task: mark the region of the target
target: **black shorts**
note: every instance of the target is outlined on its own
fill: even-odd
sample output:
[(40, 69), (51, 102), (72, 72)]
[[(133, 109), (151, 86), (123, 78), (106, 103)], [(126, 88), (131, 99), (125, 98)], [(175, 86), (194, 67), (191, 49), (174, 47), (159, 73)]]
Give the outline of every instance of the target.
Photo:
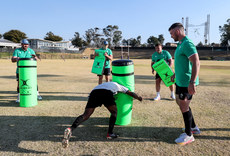
[(188, 92), (188, 87), (179, 87), (176, 83), (176, 94), (180, 95), (179, 96), (179, 99), (182, 100), (186, 99), (185, 98), (186, 96), (188, 100), (191, 100), (192, 98), (192, 94), (191, 96)]
[(112, 92), (108, 90), (104, 89), (97, 89), (95, 90), (94, 90), (90, 93), (89, 98), (87, 103), (86, 108), (95, 108), (100, 106), (101, 107), (103, 103), (105, 107), (107, 107), (112, 105), (116, 105), (115, 100), (115, 99)]
[(155, 80), (159, 78), (161, 79), (158, 73), (156, 73), (155, 78)]
[(19, 75), (20, 74), (16, 73), (16, 80), (19, 81)]
[[(107, 75), (106, 76), (110, 75), (111, 71), (110, 73), (110, 68), (105, 68), (102, 74), (103, 75)], [(100, 76), (101, 76), (101, 75), (97, 75)]]

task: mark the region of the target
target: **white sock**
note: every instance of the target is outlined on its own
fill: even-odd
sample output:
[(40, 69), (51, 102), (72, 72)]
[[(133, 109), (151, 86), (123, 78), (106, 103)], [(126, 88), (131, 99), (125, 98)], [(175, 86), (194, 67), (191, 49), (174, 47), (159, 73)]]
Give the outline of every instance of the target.
[(157, 92), (157, 97), (161, 96), (160, 95), (160, 92)]
[(174, 94), (174, 91), (171, 91), (171, 96), (175, 95)]

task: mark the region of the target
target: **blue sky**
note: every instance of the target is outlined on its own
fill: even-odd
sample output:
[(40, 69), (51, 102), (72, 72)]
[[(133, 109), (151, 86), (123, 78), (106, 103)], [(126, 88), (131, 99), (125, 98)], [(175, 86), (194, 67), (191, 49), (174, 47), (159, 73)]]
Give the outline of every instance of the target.
[[(149, 36), (153, 36), (157, 37), (160, 34), (164, 34), (165, 42), (173, 42), (169, 34), (168, 29), (172, 23), (181, 22), (182, 18), (189, 17), (190, 24), (198, 25), (204, 23), (207, 19), (207, 14), (210, 14), (210, 42), (220, 43), (219, 25), (223, 26), (230, 17), (230, 0), (201, 0), (185, 1), (178, 0), (174, 1), (170, 0), (163, 0), (159, 1), (151, 0), (96, 0), (36, 0), (25, 0), (21, 1), (15, 0), (5, 0), (0, 2), (1, 6), (0, 13), (0, 35), (12, 29), (17, 29), (26, 33), (28, 38), (36, 38), (43, 39), (47, 32), (51, 31), (56, 35), (58, 35), (64, 38), (64, 40), (69, 40), (73, 38), (75, 32), (79, 32), (82, 38), (86, 30), (96, 27), (104, 28), (108, 25), (118, 25), (123, 34), (122, 33), (123, 39), (135, 38), (141, 34), (142, 39), (142, 43), (146, 43)], [(200, 41), (204, 42), (204, 27), (189, 28), (188, 36), (193, 40), (195, 44), (199, 43)]]

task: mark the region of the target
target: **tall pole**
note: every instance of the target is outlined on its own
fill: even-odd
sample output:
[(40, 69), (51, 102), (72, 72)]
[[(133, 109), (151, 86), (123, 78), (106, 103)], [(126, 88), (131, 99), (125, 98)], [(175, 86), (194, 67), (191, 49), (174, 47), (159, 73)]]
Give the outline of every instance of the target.
[(188, 31), (189, 19), (187, 16), (186, 18), (185, 31), (185, 35), (188, 36)]
[(210, 14), (208, 14), (207, 17), (207, 30), (208, 40), (208, 44), (210, 44)]

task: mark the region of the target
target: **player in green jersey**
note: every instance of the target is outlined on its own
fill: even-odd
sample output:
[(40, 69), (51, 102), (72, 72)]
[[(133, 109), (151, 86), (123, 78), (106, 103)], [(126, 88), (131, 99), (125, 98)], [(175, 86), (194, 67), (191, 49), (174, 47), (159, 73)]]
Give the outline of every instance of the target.
[[(29, 46), (29, 41), (27, 39), (23, 39), (21, 42), (21, 48), (15, 49), (15, 50), (11, 59), (11, 60), (13, 63), (17, 62), (17, 65), (18, 66), (18, 62), (20, 58), (35, 58), (37, 61), (37, 57), (34, 51), (35, 50), (30, 49)], [(17, 67), (16, 72), (16, 78), (18, 82), (17, 86), (17, 90), (18, 96), (16, 102), (19, 103), (20, 101), (19, 84), (19, 72)], [(37, 91), (37, 96), (38, 100), (42, 100), (42, 98), (40, 94), (39, 95), (39, 91)]]
[[(162, 45), (161, 43), (157, 43), (155, 46), (155, 51), (152, 55), (152, 59), (151, 63), (152, 73), (154, 74), (153, 64), (161, 60), (162, 59), (163, 59), (167, 62), (170, 67), (172, 67), (173, 62), (172, 57), (168, 51), (164, 50), (162, 50)], [(157, 72), (155, 77), (156, 83), (156, 90), (157, 94), (155, 98), (154, 97), (154, 101), (157, 101), (161, 99), (160, 94), (160, 84), (162, 79), (161, 78), (158, 74)], [(171, 97), (174, 101), (175, 99), (174, 90), (174, 86), (172, 85), (168, 88), (170, 88), (171, 93)]]
[(189, 106), (192, 99), (192, 97), (196, 92), (196, 87), (199, 83), (198, 72), (199, 74), (200, 64), (199, 57), (195, 46), (193, 43), (185, 34), (183, 25), (180, 23), (175, 23), (170, 26), (169, 31), (171, 36), (175, 41), (179, 41), (174, 56), (175, 62), (174, 67), (175, 65), (175, 75), (171, 77), (171, 81), (174, 81), (175, 76), (176, 78), (176, 101), (179, 106), (183, 116), (185, 125), (185, 133), (183, 133), (174, 141), (178, 144), (183, 145), (193, 142), (195, 140), (193, 136), (193, 134), (200, 134), (200, 132), (199, 128), (195, 124), (191, 109)]
[[(110, 61), (112, 61), (113, 57), (112, 50), (108, 48), (109, 45), (107, 41), (104, 41), (103, 43), (103, 47), (100, 49), (98, 50), (106, 50), (105, 54), (104, 54), (106, 58), (105, 64), (104, 71), (102, 74), (102, 75), (98, 75), (99, 78), (98, 83), (99, 84), (101, 84), (103, 80), (103, 76), (104, 74), (105, 76), (106, 82), (107, 82), (111, 81), (109, 80), (111, 71), (110, 70)], [(94, 52), (94, 56), (96, 56), (99, 54), (95, 53)]]

